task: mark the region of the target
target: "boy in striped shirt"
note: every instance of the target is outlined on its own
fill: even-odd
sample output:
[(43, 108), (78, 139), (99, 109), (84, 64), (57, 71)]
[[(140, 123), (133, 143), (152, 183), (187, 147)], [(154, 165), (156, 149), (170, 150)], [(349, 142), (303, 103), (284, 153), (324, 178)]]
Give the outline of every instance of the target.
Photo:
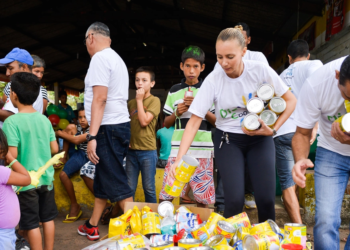
[[(184, 130), (191, 115), (188, 111), (188, 109), (200, 88), (203, 80), (199, 78), (200, 73), (204, 70), (205, 66), (204, 62), (205, 56), (203, 50), (196, 46), (188, 46), (182, 53), (182, 60), (180, 67), (184, 74), (185, 78), (180, 81), (182, 82), (171, 87), (163, 110), (166, 116), (164, 123), (167, 128), (175, 125), (175, 129), (172, 137), (171, 146), (171, 150), (167, 165), (164, 172), (163, 185), (159, 198), (160, 202), (166, 200), (174, 199), (163, 190), (166, 183), (169, 169), (174, 162), (176, 158)], [(184, 187), (181, 197), (184, 197), (188, 184), (192, 189), (198, 207), (207, 207), (207, 205), (215, 203), (215, 191), (213, 177), (213, 143), (211, 137), (211, 125), (215, 126), (216, 119), (214, 113), (214, 105), (208, 112), (199, 129), (187, 154), (195, 158), (199, 161), (199, 165), (196, 170), (189, 183)]]

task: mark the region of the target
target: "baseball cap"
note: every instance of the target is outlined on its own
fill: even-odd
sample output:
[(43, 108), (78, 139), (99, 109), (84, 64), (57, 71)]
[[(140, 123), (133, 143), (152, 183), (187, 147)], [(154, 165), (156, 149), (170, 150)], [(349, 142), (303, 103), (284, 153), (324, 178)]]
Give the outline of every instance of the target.
[(27, 64), (28, 65), (33, 65), (34, 61), (29, 52), (23, 49), (17, 48), (15, 48), (5, 56), (5, 58), (0, 59), (0, 66), (3, 66), (14, 61), (16, 61)]

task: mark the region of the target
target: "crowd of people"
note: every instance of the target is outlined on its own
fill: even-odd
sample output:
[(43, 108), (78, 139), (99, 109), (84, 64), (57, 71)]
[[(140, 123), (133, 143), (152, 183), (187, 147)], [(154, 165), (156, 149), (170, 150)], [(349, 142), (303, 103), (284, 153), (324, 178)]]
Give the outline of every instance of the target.
[[(296, 186), (305, 187), (305, 170), (314, 165), (308, 158), (310, 146), (319, 134), (315, 165), (316, 213), (314, 232), (315, 249), (339, 249), (339, 229), (342, 199), (350, 174), (350, 135), (343, 132), (334, 118), (346, 114), (345, 101), (350, 99), (350, 57), (343, 57), (324, 65), (318, 60), (311, 60), (307, 41), (297, 39), (289, 44), (287, 51), (290, 66), (279, 75), (270, 67), (264, 54), (246, 49), (251, 40), (249, 25), (239, 22), (236, 27), (224, 29), (218, 36), (216, 43), (217, 65), (205, 79), (199, 77), (205, 69), (205, 52), (197, 46), (188, 46), (182, 52), (180, 66), (184, 76), (180, 83), (173, 85), (170, 89), (162, 111), (160, 99), (150, 93), (156, 82), (156, 75), (149, 67), (140, 67), (135, 72), (136, 97), (129, 100), (129, 74), (124, 61), (111, 47), (110, 30), (104, 23), (96, 22), (88, 28), (84, 42), (91, 59), (85, 80), (84, 107), (78, 108), (77, 119), (67, 101), (67, 95), (64, 91), (59, 93), (60, 103), (59, 108), (67, 112), (71, 123), (66, 129), (56, 131), (44, 115), (48, 101), (46, 89), (40, 85), (46, 65), (44, 60), (16, 47), (0, 61), (0, 66), (6, 66), (6, 74), (11, 80), (5, 88), (0, 113), (0, 153), (1, 157), (0, 176), (0, 249), (53, 249), (55, 232), (54, 220), (58, 213), (54, 197), (53, 177), (55, 169), (51, 166), (41, 178), (38, 188), (33, 186), (28, 171), (36, 171), (61, 149), (65, 154), (55, 168), (63, 168), (59, 176), (72, 205), (63, 223), (74, 223), (83, 213), (77, 201), (71, 178), (73, 174), (79, 172), (88, 188), (96, 196), (92, 216), (78, 228), (78, 233), (93, 241), (99, 239), (98, 223), (104, 224), (123, 211), (125, 202), (133, 201), (140, 172), (146, 202), (155, 203), (174, 199), (162, 189), (157, 198), (155, 184), (156, 166), (165, 168), (162, 187), (175, 175), (176, 168), (184, 155), (189, 155), (197, 159), (199, 164), (194, 174), (181, 195), (186, 203), (195, 203), (201, 208), (215, 203), (217, 212), (227, 217), (241, 213), (244, 206), (258, 209), (259, 223), (270, 219), (275, 220), (275, 166), (279, 177), (284, 205), (292, 223), (302, 223), (296, 191)], [(255, 94), (258, 86), (265, 83), (272, 84), (276, 96), (283, 98), (287, 104), (285, 109), (272, 128), (260, 120), (260, 129), (250, 131), (240, 125), (247, 112), (246, 103)], [(164, 114), (164, 128), (158, 130), (159, 117)], [(217, 187), (214, 186), (214, 165), (218, 171)], [(195, 202), (191, 201), (187, 193), (192, 189)], [(44, 238), (38, 228), (41, 224), (43, 228)], [(159, 157), (157, 150), (157, 138), (160, 144)], [(350, 249), (348, 241), (345, 249)]]

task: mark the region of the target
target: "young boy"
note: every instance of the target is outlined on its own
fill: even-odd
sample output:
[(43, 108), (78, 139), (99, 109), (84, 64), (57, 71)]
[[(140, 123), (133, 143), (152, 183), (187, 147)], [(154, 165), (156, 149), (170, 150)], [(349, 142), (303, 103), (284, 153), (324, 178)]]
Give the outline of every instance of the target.
[[(167, 116), (164, 123), (167, 128), (175, 125), (175, 130), (173, 134), (171, 143), (172, 145), (170, 156), (164, 173), (163, 186), (159, 196), (160, 202), (164, 200), (171, 200), (174, 198), (168, 195), (164, 190), (167, 179), (169, 169), (174, 162), (176, 158), (184, 130), (191, 115), (188, 110), (202, 83), (202, 79), (199, 79), (199, 75), (203, 71), (205, 67), (204, 63), (205, 55), (202, 49), (196, 46), (189, 46), (182, 51), (182, 60), (180, 67), (184, 74), (185, 78), (178, 84), (171, 87), (163, 111)], [(215, 202), (215, 191), (213, 177), (213, 143), (211, 137), (211, 123), (214, 127), (216, 119), (214, 114), (214, 105), (204, 119), (187, 154), (195, 158), (199, 161), (199, 165), (196, 170), (189, 183), (193, 191), (197, 206), (204, 207)], [(188, 186), (185, 186), (181, 196), (184, 197)]]
[[(89, 126), (85, 116), (85, 111), (83, 106), (78, 111), (78, 119), (80, 126), (77, 126), (73, 124), (68, 125), (64, 131), (57, 131), (56, 134), (59, 137), (64, 139), (64, 143), (63, 150), (69, 154), (69, 159), (67, 162), (67, 153), (61, 161), (65, 165), (59, 176), (61, 181), (65, 188), (70, 199), (71, 203), (70, 213), (66, 217), (66, 219), (62, 222), (66, 223), (70, 223), (76, 221), (82, 215), (82, 211), (80, 206), (77, 202), (72, 181), (71, 182), (70, 178), (73, 174), (81, 170), (81, 176), (89, 190), (93, 193), (93, 181), (95, 169), (95, 165), (89, 161), (86, 151), (87, 151), (87, 136), (89, 133)], [(85, 168), (89, 168), (90, 173), (89, 175)]]
[(161, 105), (158, 97), (151, 95), (150, 90), (155, 84), (155, 75), (153, 71), (146, 67), (141, 67), (136, 70), (135, 83), (137, 89), (136, 94), (136, 98), (129, 101), (128, 106), (131, 122), (130, 121), (131, 131), (130, 147), (126, 159), (126, 171), (128, 178), (128, 184), (135, 193), (137, 186), (139, 173), (141, 170), (142, 181), (146, 202), (151, 203), (157, 203), (155, 184), (155, 179), (157, 158), (156, 133), (156, 126)]
[[(19, 112), (6, 119), (3, 125), (3, 130), (7, 137), (9, 148), (9, 152), (29, 171), (36, 171), (48, 161), (52, 155), (58, 153), (58, 147), (53, 129), (51, 124), (47, 118), (33, 108), (33, 104), (39, 94), (40, 88), (40, 82), (38, 78), (31, 73), (22, 72), (20, 73), (15, 73), (11, 78), (12, 85), (11, 86), (10, 99)], [(58, 213), (54, 197), (53, 183), (54, 175), (54, 170), (51, 165), (45, 172), (39, 180), (40, 182), (37, 188), (31, 185), (24, 187), (19, 191), (18, 200), (19, 198), (21, 216), (19, 224), (19, 229), (24, 230), (22, 236), (29, 241), (32, 250), (42, 249), (42, 238), (39, 226), (40, 221), (42, 224), (45, 237), (44, 248), (48, 250), (52, 250), (54, 245), (54, 236), (55, 230), (54, 219)]]
[(67, 104), (67, 95), (66, 91), (61, 91), (59, 92), (59, 96), (60, 104), (58, 106), (59, 109), (64, 110), (67, 112), (67, 117), (66, 119), (71, 123), (77, 124), (77, 120), (71, 106)]

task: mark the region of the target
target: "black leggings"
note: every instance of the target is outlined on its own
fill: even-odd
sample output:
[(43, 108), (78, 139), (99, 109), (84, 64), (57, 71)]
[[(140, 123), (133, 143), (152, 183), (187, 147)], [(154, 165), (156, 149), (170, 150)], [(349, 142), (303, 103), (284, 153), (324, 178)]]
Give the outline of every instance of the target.
[(223, 131), (217, 129), (215, 134), (214, 145), (216, 164), (220, 173), (223, 182), (225, 206), (224, 217), (228, 218), (234, 215), (241, 213), (244, 205), (245, 187), (245, 181), (244, 174), (246, 169), (248, 169), (254, 191), (255, 200), (258, 210), (259, 222), (263, 222), (269, 219), (275, 220), (275, 147), (272, 137), (260, 136), (250, 136), (243, 134), (227, 133), (229, 136), (229, 143), (223, 142), (221, 148), (219, 148)]

